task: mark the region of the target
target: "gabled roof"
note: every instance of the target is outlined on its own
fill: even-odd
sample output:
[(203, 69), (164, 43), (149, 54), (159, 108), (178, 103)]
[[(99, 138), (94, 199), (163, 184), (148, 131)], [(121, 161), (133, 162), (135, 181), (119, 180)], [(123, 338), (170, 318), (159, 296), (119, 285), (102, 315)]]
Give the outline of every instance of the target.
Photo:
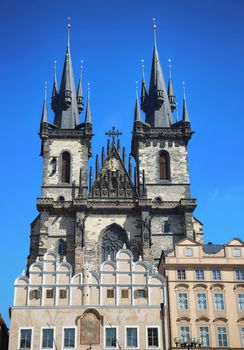
[(129, 174), (114, 144), (112, 146), (107, 157), (104, 161), (102, 168), (98, 172), (97, 177), (95, 181), (92, 186), (92, 197), (115, 198), (131, 198), (135, 197), (135, 193), (133, 184)]

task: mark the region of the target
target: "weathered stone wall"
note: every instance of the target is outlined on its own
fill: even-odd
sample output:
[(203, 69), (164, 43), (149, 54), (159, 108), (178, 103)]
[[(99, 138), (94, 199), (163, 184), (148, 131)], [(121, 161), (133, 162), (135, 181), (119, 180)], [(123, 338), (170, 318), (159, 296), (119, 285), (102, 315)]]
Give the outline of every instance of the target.
[(136, 259), (140, 253), (141, 247), (141, 221), (140, 217), (135, 217), (129, 214), (113, 215), (106, 213), (107, 214), (90, 215), (86, 217), (85, 222), (85, 250), (84, 259), (91, 267), (95, 268), (99, 265), (101, 257), (100, 244), (101, 244), (100, 240), (103, 233), (107, 228), (113, 224), (116, 224), (124, 229), (127, 235), (131, 245), (131, 249)]
[(160, 258), (162, 250), (173, 249), (173, 244), (184, 237), (184, 220), (183, 216), (179, 215), (164, 216), (158, 215), (153, 216), (151, 221), (152, 239), (152, 247), (151, 247), (154, 259), (158, 260)]
[[(56, 201), (59, 196), (63, 196), (67, 200), (71, 200), (78, 193), (78, 189), (80, 176), (80, 169), (83, 169), (83, 174), (87, 174), (88, 151), (86, 145), (83, 145), (79, 139), (55, 139), (53, 140), (48, 140), (44, 147), (43, 169), (42, 192), (42, 197), (54, 198)], [(64, 151), (69, 152), (71, 157), (71, 165), (70, 184), (61, 184), (61, 156)]]
[[(182, 198), (189, 198), (189, 186), (188, 163), (187, 147), (183, 141), (165, 141), (155, 140), (153, 141), (139, 142), (138, 153), (137, 155), (139, 163), (140, 182), (142, 183), (142, 171), (145, 170), (145, 181), (147, 189), (147, 196), (152, 199), (156, 196), (161, 196), (163, 200), (176, 201), (180, 200)], [(159, 173), (159, 159), (160, 151), (164, 151), (162, 150), (169, 152), (170, 164), (170, 180), (160, 180)]]

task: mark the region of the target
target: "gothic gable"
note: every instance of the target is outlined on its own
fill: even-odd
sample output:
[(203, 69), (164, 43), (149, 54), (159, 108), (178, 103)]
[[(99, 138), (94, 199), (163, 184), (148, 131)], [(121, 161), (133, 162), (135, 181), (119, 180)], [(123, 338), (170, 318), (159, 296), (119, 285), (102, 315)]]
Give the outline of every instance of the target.
[(115, 146), (113, 145), (102, 167), (99, 171), (96, 179), (92, 187), (92, 196), (98, 198), (131, 198), (135, 197), (135, 193), (133, 184), (124, 164)]

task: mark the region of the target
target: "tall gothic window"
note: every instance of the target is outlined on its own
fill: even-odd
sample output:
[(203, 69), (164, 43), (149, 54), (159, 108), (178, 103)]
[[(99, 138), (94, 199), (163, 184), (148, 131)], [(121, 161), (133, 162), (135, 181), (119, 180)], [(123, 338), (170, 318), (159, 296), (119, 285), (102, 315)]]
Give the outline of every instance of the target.
[(62, 183), (70, 183), (70, 154), (67, 152), (63, 152), (62, 157), (62, 177), (61, 179)]
[(168, 180), (170, 179), (169, 172), (169, 156), (167, 152), (161, 152), (159, 156), (159, 172), (160, 180)]
[(116, 225), (112, 225), (105, 231), (102, 237), (101, 244), (101, 255), (102, 261), (104, 261), (108, 259), (108, 255), (114, 262), (117, 252), (121, 249), (122, 249), (124, 244), (126, 244), (126, 247), (129, 247), (129, 244), (127, 235), (123, 229)]

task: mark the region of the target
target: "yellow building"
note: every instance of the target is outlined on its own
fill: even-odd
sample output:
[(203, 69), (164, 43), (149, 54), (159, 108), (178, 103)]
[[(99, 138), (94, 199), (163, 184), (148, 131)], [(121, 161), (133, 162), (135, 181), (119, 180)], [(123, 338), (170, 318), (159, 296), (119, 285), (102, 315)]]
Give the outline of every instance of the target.
[(167, 276), (168, 282), (168, 290), (170, 310), (170, 340), (172, 348), (179, 346), (184, 339), (193, 337), (200, 339), (203, 348), (216, 348), (223, 347), (229, 349), (243, 349), (244, 344), (244, 243), (239, 239), (235, 238), (224, 245), (217, 245), (210, 243), (204, 245), (190, 239), (186, 238), (176, 244), (174, 250), (163, 252), (161, 258), (159, 266), (159, 271)]

